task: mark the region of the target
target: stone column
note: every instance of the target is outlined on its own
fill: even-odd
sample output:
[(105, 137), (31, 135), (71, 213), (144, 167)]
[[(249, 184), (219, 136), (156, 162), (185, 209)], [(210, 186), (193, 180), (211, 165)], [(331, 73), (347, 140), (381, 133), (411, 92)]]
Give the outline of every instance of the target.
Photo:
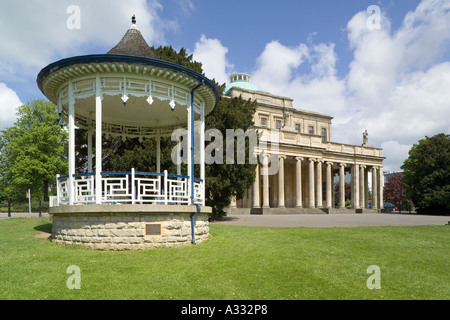
[(360, 202), (360, 207), (363, 208), (364, 208), (365, 204), (365, 178), (364, 180), (365, 174), (365, 166), (363, 165), (360, 166), (360, 170), (359, 181), (360, 181), (359, 185), (360, 189), (359, 188)]
[(302, 162), (303, 158), (299, 157), (294, 158), (296, 159), (296, 207), (301, 208), (302, 206)]
[(235, 196), (232, 196), (230, 200), (230, 208), (235, 208), (237, 207), (236, 198)]
[(358, 164), (354, 164), (351, 169), (352, 171), (352, 176), (351, 180), (352, 188), (351, 186), (352, 192), (352, 206), (354, 209), (358, 209), (360, 207), (359, 204), (359, 166)]
[(314, 170), (314, 159), (309, 159), (309, 175), (308, 179), (309, 187), (309, 206), (310, 208), (314, 208), (315, 206), (315, 196), (314, 191), (315, 193)]
[(284, 171), (284, 160), (287, 157), (283, 156), (279, 156), (279, 162), (278, 181), (278, 207), (280, 208), (284, 208), (285, 206), (285, 201), (284, 182), (284, 176), (285, 172)]
[(269, 155), (265, 155), (264, 157), (263, 164), (263, 170), (264, 168), (263, 177), (263, 208), (268, 208), (270, 207), (269, 196), (269, 178), (268, 171)]
[(384, 208), (384, 198), (383, 194), (384, 180), (383, 168), (381, 166), (378, 171), (378, 179), (379, 177), (378, 183), (379, 181), (378, 185), (379, 195), (378, 193), (379, 208), (382, 209)]
[(345, 164), (343, 163), (340, 164), (339, 175), (339, 190), (340, 196), (339, 200), (340, 204), (340, 208), (345, 208)]
[(326, 206), (327, 208), (331, 208), (333, 207), (332, 200), (332, 185), (333, 187), (332, 178), (332, 167), (333, 163), (331, 162), (327, 162), (326, 165), (327, 165), (326, 170)]
[(368, 168), (366, 168), (364, 178), (365, 186), (364, 184), (365, 192), (365, 208), (369, 208), (369, 176), (369, 172)]
[(377, 209), (378, 207), (378, 197), (377, 178), (377, 167), (372, 167), (372, 208)]
[(256, 174), (255, 181), (253, 185), (253, 208), (260, 208), (260, 176), (259, 174), (260, 166), (258, 163), (256, 166)]
[(323, 199), (322, 192), (322, 161), (320, 160), (317, 161), (316, 170), (316, 207), (318, 208), (322, 208), (323, 204), (322, 203), (322, 197)]

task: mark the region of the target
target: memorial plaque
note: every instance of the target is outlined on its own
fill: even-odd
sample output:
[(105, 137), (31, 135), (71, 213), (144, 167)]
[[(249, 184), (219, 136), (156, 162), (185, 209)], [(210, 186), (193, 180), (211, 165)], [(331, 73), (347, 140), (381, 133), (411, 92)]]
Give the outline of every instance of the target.
[(161, 224), (147, 224), (146, 227), (146, 235), (148, 236), (161, 235)]

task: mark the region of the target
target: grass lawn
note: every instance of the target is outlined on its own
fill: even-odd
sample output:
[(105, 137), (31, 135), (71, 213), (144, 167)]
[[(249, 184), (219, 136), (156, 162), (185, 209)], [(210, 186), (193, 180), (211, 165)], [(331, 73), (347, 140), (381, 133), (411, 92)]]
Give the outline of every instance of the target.
[[(201, 244), (180, 248), (168, 248), (131, 252), (99, 252), (86, 249), (55, 244), (46, 239), (52, 227), (47, 218), (34, 219), (12, 219), (0, 220), (0, 299), (150, 299), (217, 300), (250, 299), (254, 300), (355, 299), (450, 299), (450, 226), (331, 228), (270, 228), (211, 225), (211, 239)], [(65, 283), (71, 275), (66, 272), (70, 265), (77, 265), (81, 271), (81, 290), (69, 290)], [(370, 265), (380, 266), (381, 289), (368, 290), (366, 283), (371, 274), (366, 272)]]

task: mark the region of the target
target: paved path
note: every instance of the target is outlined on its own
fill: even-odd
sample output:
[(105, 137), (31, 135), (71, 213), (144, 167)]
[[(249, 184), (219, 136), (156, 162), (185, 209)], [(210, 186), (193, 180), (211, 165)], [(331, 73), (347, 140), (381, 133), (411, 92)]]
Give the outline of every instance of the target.
[[(12, 212), (11, 214), (11, 218), (28, 218), (30, 217), (30, 213), (18, 213)], [(7, 212), (5, 213), (1, 212), (3, 213), (0, 213), (0, 219), (5, 219), (9, 218)], [(32, 211), (31, 216), (33, 218), (37, 218), (39, 217), (39, 213), (33, 213)], [(42, 217), (49, 217), (49, 215), (50, 214), (42, 212)]]
[(213, 224), (244, 226), (279, 227), (350, 227), (373, 226), (403, 226), (426, 225), (447, 225), (450, 221), (450, 216), (431, 216), (411, 214), (399, 214), (391, 213), (389, 214), (345, 214), (315, 215), (311, 214), (291, 215), (242, 215), (228, 216), (223, 218), (219, 221), (213, 222)]
[[(222, 218), (222, 220), (213, 222), (213, 224), (218, 224), (243, 226), (280, 227), (349, 227), (372, 226), (403, 226), (426, 225), (445, 225), (450, 223), (450, 216), (432, 216), (412, 214), (407, 214), (391, 213), (389, 214), (325, 214), (321, 215), (315, 214), (283, 215), (233, 215)], [(11, 213), (11, 218), (30, 218), (30, 213)], [(0, 220), (9, 218), (7, 213), (0, 213)], [(31, 217), (36, 218), (40, 215), (32, 212)], [(48, 213), (42, 213), (42, 217), (49, 217)]]

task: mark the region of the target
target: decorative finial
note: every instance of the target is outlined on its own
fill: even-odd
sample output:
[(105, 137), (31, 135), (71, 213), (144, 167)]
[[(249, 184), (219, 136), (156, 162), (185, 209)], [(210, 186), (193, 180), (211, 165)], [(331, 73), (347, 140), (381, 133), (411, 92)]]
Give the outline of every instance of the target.
[(132, 24), (136, 24), (136, 18), (134, 14), (132, 17)]

